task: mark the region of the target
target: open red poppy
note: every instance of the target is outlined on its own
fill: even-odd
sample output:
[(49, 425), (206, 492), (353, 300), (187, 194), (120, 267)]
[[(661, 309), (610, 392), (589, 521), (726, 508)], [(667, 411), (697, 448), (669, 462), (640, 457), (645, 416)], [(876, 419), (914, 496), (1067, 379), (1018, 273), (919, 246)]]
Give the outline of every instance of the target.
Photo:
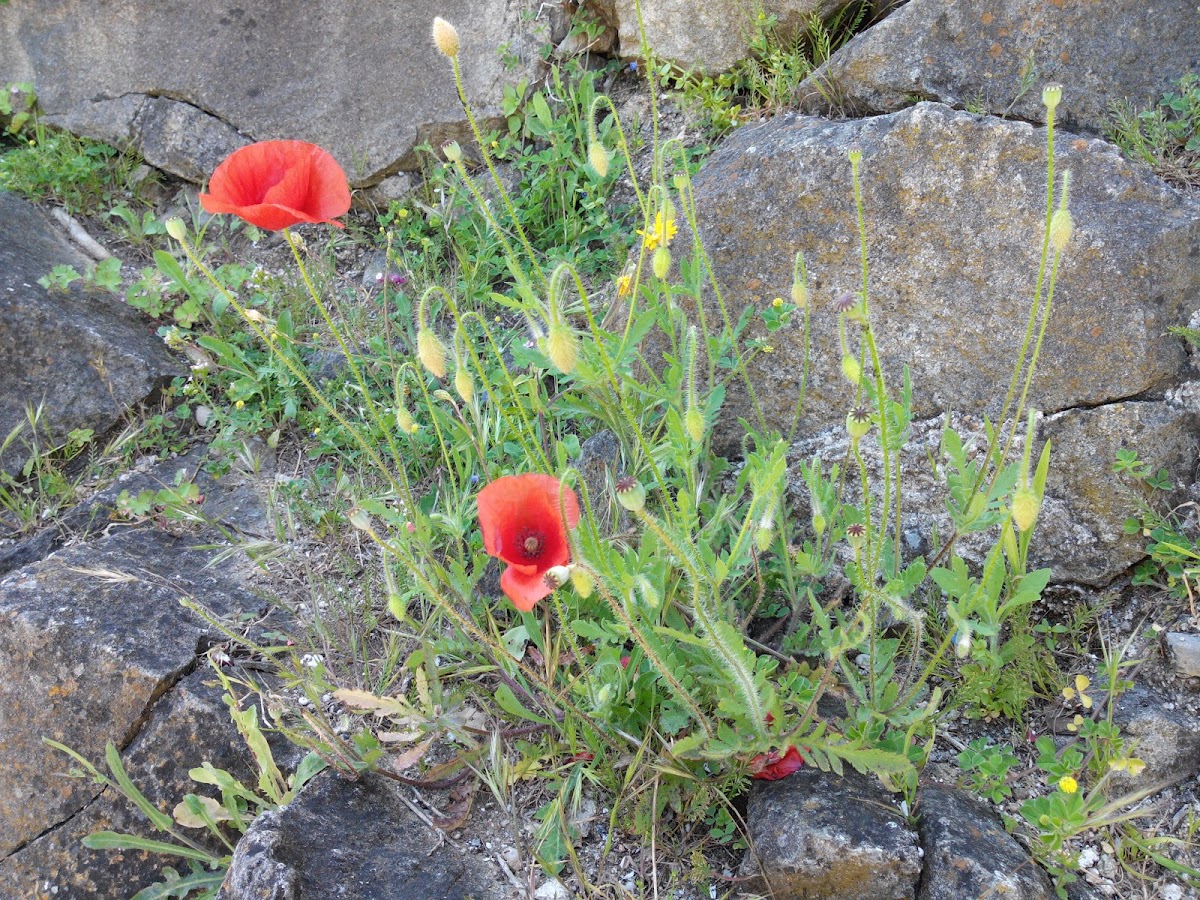
[(258, 142), (238, 149), (220, 164), (210, 179), (208, 193), (200, 195), (201, 206), (210, 213), (231, 213), (262, 229), (276, 231), (301, 223), (327, 223), (343, 228), (334, 218), (344, 214), (350, 207), (350, 191), (345, 173), (329, 153), (316, 145), (301, 140)]
[(774, 750), (768, 753), (755, 756), (749, 764), (752, 779), (767, 780), (777, 780), (792, 774), (804, 765), (804, 759), (795, 746), (789, 746), (786, 752), (781, 755), (780, 751)]
[[(553, 567), (567, 565), (570, 555), (567, 530), (576, 526), (580, 517), (580, 509), (575, 492), (569, 488), (563, 488), (559, 479), (541, 473), (499, 477), (480, 491), (477, 500), (480, 526), (486, 552), (509, 565), (501, 575), (501, 587), (517, 609), (527, 613), (537, 602), (552, 592), (553, 588), (545, 579), (546, 572)], [(565, 523), (560, 510), (560, 492), (566, 515)]]

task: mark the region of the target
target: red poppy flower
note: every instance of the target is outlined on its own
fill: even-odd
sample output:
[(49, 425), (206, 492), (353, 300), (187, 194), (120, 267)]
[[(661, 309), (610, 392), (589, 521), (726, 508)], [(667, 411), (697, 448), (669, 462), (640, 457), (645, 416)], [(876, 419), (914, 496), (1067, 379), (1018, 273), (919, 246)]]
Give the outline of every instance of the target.
[(224, 160), (214, 172), (209, 183), (209, 193), (200, 195), (201, 206), (209, 213), (231, 213), (264, 230), (276, 231), (301, 223), (327, 223), (343, 227), (335, 218), (344, 214), (350, 208), (350, 191), (345, 173), (330, 154), (316, 145), (301, 140), (259, 142), (240, 148)]
[[(580, 516), (578, 500), (573, 490), (561, 486), (559, 479), (541, 473), (500, 477), (482, 489), (477, 497), (479, 520), (486, 552), (509, 564), (501, 577), (501, 587), (517, 609), (526, 612), (554, 589), (545, 579), (546, 572), (554, 566), (565, 566), (569, 561), (568, 529), (576, 526)], [(560, 491), (566, 515), (565, 523), (560, 512)]]
[(755, 756), (749, 764), (752, 779), (769, 780), (777, 780), (792, 774), (804, 765), (804, 760), (797, 748), (791, 745), (783, 755), (777, 750)]

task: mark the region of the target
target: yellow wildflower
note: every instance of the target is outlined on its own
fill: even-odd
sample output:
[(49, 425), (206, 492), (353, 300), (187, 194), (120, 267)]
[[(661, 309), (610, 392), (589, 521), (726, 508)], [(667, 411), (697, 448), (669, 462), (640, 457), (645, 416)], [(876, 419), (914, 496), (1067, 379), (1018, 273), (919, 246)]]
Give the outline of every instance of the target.
[(1131, 776), (1136, 776), (1144, 770), (1146, 765), (1143, 760), (1136, 758), (1126, 757), (1110, 760), (1109, 766), (1113, 771), (1124, 772)]
[(632, 275), (621, 275), (617, 280), (617, 298), (624, 298), (630, 294), (632, 286)]
[(677, 233), (677, 228), (674, 218), (666, 219), (661, 209), (656, 214), (653, 227), (650, 232), (640, 229), (636, 232), (643, 237), (644, 248), (648, 251), (654, 251), (659, 245), (667, 246)]
[(1073, 688), (1069, 686), (1063, 689), (1062, 694), (1067, 701), (1071, 701), (1077, 699), (1084, 709), (1091, 709), (1093, 704), (1092, 698), (1083, 692), (1090, 686), (1090, 680), (1086, 675), (1079, 674), (1075, 676)]
[(1077, 792), (1079, 786), (1077, 780), (1071, 776), (1068, 775), (1061, 778), (1058, 783), (1058, 788), (1065, 793), (1072, 794)]
[(771, 303), (772, 307), (777, 309), (782, 307), (784, 301), (782, 297), (775, 297)]

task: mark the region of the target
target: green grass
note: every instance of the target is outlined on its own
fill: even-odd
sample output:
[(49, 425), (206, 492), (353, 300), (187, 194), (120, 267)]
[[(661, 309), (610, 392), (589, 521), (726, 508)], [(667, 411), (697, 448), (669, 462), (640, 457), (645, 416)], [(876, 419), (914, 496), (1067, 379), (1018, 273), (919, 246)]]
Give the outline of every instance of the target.
[(1192, 185), (1200, 185), (1200, 78), (1194, 73), (1187, 73), (1178, 80), (1174, 90), (1165, 93), (1154, 107), (1139, 111), (1127, 102), (1114, 103), (1110, 111), (1109, 138), (1128, 155), (1144, 162), (1165, 178)]

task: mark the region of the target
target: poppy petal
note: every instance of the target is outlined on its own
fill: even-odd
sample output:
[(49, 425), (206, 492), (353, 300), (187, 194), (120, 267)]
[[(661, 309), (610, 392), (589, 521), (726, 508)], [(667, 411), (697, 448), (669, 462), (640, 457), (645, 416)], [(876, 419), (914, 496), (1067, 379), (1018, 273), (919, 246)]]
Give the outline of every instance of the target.
[(780, 758), (778, 751), (760, 755), (751, 760), (750, 766), (752, 773), (751, 778), (761, 780), (777, 780), (792, 774), (804, 765), (804, 759), (795, 746), (789, 746), (786, 753)]
[(519, 545), (520, 535), (528, 531), (534, 531), (545, 543), (538, 561), (540, 570), (565, 563), (569, 557), (569, 547), (559, 514), (559, 496), (562, 489), (568, 529), (576, 526), (581, 514), (575, 491), (569, 488), (563, 489), (559, 479), (543, 474), (530, 473), (498, 478), (480, 491), (476, 500), (485, 552), (512, 564), (527, 566), (530, 562)]
[(552, 593), (552, 588), (546, 583), (543, 572), (525, 573), (518, 570), (526, 567), (508, 566), (502, 574), (500, 582), (502, 590), (517, 609), (523, 612), (530, 612), (540, 600)]
[(209, 184), (209, 192), (200, 196), (202, 208), (211, 213), (231, 213), (265, 230), (279, 230), (302, 222), (331, 224), (342, 227), (334, 218), (348, 211), (350, 204), (350, 192), (345, 173), (329, 153), (316, 145), (301, 141), (266, 141), (248, 145), (234, 152), (214, 172)]

